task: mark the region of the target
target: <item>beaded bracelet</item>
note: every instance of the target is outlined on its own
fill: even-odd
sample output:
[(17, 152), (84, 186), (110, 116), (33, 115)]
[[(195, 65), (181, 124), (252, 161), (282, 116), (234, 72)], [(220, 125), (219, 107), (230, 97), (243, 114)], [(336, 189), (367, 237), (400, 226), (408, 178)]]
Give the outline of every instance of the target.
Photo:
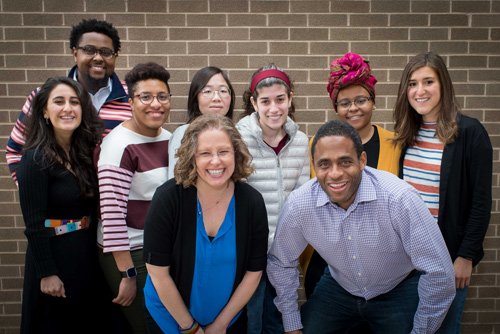
[(200, 326), (199, 324), (195, 319), (193, 323), (190, 327), (191, 328), (183, 329), (179, 326), (178, 327), (179, 333), (182, 334), (193, 334), (197, 332), (200, 328)]

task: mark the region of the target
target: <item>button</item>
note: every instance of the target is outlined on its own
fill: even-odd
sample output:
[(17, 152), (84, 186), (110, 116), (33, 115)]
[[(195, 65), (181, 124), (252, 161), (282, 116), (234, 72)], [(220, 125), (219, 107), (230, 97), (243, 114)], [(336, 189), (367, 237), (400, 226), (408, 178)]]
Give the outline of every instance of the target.
[(367, 289), (368, 288), (364, 287), (364, 291), (367, 291)]
[(361, 277), (361, 273), (358, 273), (358, 276)]
[(356, 259), (356, 256), (353, 256), (353, 259)]
[(352, 239), (351, 236), (348, 236), (348, 240), (351, 240)]

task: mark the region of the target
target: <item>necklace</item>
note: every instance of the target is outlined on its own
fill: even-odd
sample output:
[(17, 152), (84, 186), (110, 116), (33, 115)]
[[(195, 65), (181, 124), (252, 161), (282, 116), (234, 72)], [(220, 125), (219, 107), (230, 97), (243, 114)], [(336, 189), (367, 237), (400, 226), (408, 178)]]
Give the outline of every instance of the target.
[(198, 210), (198, 215), (202, 215), (203, 212), (206, 212), (210, 210), (220, 203), (224, 197), (229, 187), (229, 181), (228, 184), (222, 195), (216, 203), (207, 209), (203, 210), (202, 211), (201, 202), (199, 199), (199, 195), (198, 198), (197, 208)]

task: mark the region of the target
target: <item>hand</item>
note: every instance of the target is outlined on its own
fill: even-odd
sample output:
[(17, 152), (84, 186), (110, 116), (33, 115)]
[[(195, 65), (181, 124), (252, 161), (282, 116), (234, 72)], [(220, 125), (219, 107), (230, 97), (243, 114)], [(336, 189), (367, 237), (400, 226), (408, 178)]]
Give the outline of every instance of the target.
[(59, 297), (66, 298), (64, 286), (63, 282), (61, 281), (57, 275), (50, 275), (52, 276), (45, 277), (41, 279), (40, 288), (42, 293), (48, 294), (55, 297)]
[(136, 296), (136, 289), (137, 291), (136, 283), (136, 278), (122, 278), (119, 288), (119, 292), (117, 297), (112, 300), (112, 302), (118, 304), (122, 306), (130, 306), (134, 300)]
[(465, 286), (469, 286), (470, 280), (471, 280), (472, 268), (472, 261), (461, 257), (457, 257), (454, 263), (455, 277), (456, 284), (456, 288), (465, 288)]
[(216, 321), (214, 321), (214, 322), (205, 327), (204, 332), (206, 334), (225, 334), (227, 329), (227, 327), (218, 326)]

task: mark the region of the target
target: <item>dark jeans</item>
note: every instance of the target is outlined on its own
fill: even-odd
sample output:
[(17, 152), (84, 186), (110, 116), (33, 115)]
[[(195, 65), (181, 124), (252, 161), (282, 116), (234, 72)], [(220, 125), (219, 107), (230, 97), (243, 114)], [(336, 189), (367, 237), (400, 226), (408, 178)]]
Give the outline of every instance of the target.
[(456, 295), (441, 326), (436, 334), (461, 334), (461, 320), (464, 308), (468, 288), (467, 286), (462, 289), (456, 289)]
[(404, 280), (392, 290), (367, 301), (363, 298), (352, 295), (342, 288), (331, 276), (327, 267), (310, 298), (302, 307), (301, 311), (304, 334), (323, 334), (346, 333), (352, 328), (366, 321), (370, 326), (373, 332), (383, 334), (389, 333), (394, 334), (407, 334), (411, 332), (413, 325), (413, 318), (418, 306), (419, 299), (417, 290), (420, 274), (418, 273)]

